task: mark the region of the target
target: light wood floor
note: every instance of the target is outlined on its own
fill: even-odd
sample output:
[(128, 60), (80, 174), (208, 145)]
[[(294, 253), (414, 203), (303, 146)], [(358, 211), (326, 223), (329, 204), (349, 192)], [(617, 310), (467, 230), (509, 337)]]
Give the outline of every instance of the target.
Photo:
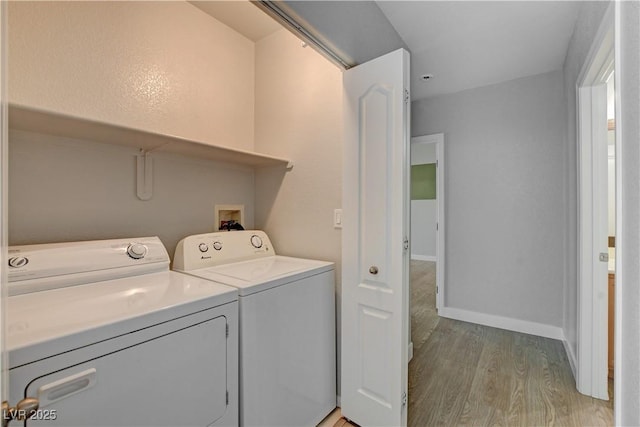
[[(434, 320), (435, 302), (433, 289), (435, 281), (435, 263), (412, 261), (412, 308), (412, 338), (414, 342), (414, 357), (409, 366), (409, 393), (408, 426), (457, 426), (461, 425), (484, 426), (605, 426), (613, 424), (612, 403), (591, 398), (578, 393), (563, 346), (560, 341), (497, 329), (443, 318)], [(422, 303), (421, 299), (428, 301), (430, 307), (413, 307)]]
[[(411, 261), (411, 321), (414, 356), (409, 365), (409, 392), (408, 427), (456, 426), (613, 426), (612, 403), (591, 398), (578, 393), (563, 346), (560, 341), (492, 328), (438, 317), (435, 308), (435, 263), (423, 261)], [(333, 427), (354, 426), (342, 417)]]
[(421, 261), (412, 260), (410, 267), (410, 290), (411, 334), (412, 340), (414, 347), (414, 355), (417, 354), (428, 339), (438, 323), (439, 318), (436, 310), (435, 289), (436, 273), (435, 262)]

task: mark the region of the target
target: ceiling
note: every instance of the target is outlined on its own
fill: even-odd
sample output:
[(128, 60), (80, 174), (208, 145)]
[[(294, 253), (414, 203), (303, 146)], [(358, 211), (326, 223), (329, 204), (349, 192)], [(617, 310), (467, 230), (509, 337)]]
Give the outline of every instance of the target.
[(255, 42), (279, 30), (283, 27), (247, 0), (229, 0), (227, 1), (188, 1), (190, 3), (229, 27), (251, 40)]
[[(413, 99), (419, 99), (436, 95), (455, 92), (555, 70), (562, 68), (581, 2), (568, 1), (376, 1), (379, 7), (407, 45), (411, 53), (411, 89)], [(419, 77), (425, 74), (433, 74), (435, 78), (425, 81)]]
[[(556, 70), (562, 68), (581, 2), (577, 1), (384, 1), (299, 1), (285, 0), (276, 3), (306, 29), (349, 63), (355, 65), (399, 48), (407, 48), (411, 53), (411, 94), (413, 100), (465, 90)], [(246, 0), (228, 1), (189, 1), (195, 6), (252, 40), (257, 41), (281, 28), (280, 24)], [(431, 73), (434, 78), (424, 81), (420, 76)]]

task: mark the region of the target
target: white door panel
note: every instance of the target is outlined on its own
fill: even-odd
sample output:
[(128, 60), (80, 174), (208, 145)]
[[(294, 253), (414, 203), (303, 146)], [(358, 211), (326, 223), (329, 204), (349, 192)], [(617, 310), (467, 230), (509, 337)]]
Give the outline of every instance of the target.
[(606, 84), (579, 87), (580, 153), (579, 162), (580, 204), (580, 243), (579, 247), (580, 271), (580, 297), (578, 353), (576, 375), (576, 385), (579, 392), (598, 398), (608, 400), (607, 314), (608, 310), (607, 294), (608, 278), (608, 262), (599, 261), (600, 254), (608, 254), (607, 155), (607, 135)]
[(343, 416), (361, 425), (406, 425), (407, 358), (408, 304), (408, 254), (404, 242), (408, 232), (408, 88), (409, 54), (403, 50), (399, 50), (344, 72), (345, 102), (345, 137), (343, 212), (342, 382), (341, 403)]

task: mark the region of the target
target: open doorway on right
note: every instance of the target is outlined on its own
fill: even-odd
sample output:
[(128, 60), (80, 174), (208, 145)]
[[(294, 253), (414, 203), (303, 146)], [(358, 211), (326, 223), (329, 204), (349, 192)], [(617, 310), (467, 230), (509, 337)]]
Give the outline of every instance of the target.
[(443, 305), (444, 289), (444, 143), (444, 133), (413, 137), (411, 143), (411, 179), (411, 240), (410, 287), (410, 345), (409, 354), (419, 350), (428, 339), (438, 323), (439, 318), (437, 310)]

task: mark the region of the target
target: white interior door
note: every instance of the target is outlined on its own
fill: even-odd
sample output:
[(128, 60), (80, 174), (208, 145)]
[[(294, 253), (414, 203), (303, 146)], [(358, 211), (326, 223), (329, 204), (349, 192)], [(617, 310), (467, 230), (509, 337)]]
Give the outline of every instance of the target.
[(576, 376), (576, 387), (581, 393), (602, 399), (608, 400), (607, 321), (608, 303), (607, 299), (608, 273), (608, 172), (606, 90), (606, 84), (579, 87), (580, 153), (580, 267), (580, 299), (578, 352)]
[(408, 324), (408, 286), (409, 254), (408, 248), (409, 206), (408, 184), (409, 162), (409, 53), (400, 49), (344, 72), (345, 132), (343, 207), (342, 344), (342, 365), (341, 404), (343, 416), (362, 426), (380, 425), (395, 426), (406, 425)]

